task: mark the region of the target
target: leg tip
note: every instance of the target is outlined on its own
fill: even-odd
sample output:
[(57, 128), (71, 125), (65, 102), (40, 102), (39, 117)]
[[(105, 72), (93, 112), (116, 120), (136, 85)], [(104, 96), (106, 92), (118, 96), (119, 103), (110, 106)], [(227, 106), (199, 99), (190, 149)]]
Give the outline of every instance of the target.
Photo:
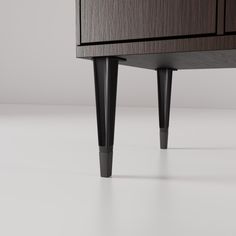
[(168, 129), (160, 129), (160, 148), (163, 149), (167, 149), (168, 147)]
[(100, 156), (100, 169), (101, 177), (107, 178), (111, 177), (112, 173), (112, 164), (113, 156), (113, 152), (101, 152), (101, 150), (99, 154)]

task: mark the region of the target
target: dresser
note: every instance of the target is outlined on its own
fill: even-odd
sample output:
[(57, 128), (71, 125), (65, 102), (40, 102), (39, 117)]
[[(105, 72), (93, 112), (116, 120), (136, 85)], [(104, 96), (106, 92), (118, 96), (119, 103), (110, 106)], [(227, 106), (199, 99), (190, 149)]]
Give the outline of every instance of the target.
[(172, 81), (173, 74), (178, 70), (191, 69), (224, 68), (236, 68), (236, 0), (76, 0), (76, 54), (78, 58), (91, 59), (93, 63), (95, 87), (97, 120), (100, 167), (101, 177), (110, 177), (112, 172), (115, 119), (118, 65), (124, 65), (155, 70), (157, 74), (157, 83), (160, 137), (160, 149), (168, 149), (168, 133), (170, 112)]

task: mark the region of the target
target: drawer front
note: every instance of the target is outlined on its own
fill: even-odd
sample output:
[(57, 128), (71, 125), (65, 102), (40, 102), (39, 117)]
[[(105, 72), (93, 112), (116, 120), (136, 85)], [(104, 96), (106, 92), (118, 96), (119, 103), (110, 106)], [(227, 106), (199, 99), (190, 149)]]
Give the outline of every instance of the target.
[(82, 0), (80, 5), (81, 21), (81, 43), (87, 43), (104, 42), (126, 40), (135, 40), (151, 38), (185, 36), (207, 34), (211, 34), (216, 32), (216, 12), (217, 0)]
[(236, 0), (226, 0), (226, 12), (225, 31), (227, 32), (236, 32)]

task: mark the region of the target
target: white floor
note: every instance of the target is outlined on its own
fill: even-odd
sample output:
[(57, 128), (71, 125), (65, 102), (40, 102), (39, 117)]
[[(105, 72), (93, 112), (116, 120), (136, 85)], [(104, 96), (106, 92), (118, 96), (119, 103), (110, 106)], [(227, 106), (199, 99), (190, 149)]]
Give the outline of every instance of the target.
[(198, 235), (230, 236), (236, 235), (236, 111), (224, 110), (210, 110), (172, 109), (169, 145), (169, 150), (162, 152), (159, 148), (158, 118), (156, 109), (145, 109), (123, 108), (117, 110), (113, 178), (109, 179), (103, 179), (99, 177), (99, 171), (95, 109), (91, 108), (52, 106), (26, 106), (0, 105), (0, 236), (7, 236), (117, 236), (157, 236), (178, 235), (183, 236)]

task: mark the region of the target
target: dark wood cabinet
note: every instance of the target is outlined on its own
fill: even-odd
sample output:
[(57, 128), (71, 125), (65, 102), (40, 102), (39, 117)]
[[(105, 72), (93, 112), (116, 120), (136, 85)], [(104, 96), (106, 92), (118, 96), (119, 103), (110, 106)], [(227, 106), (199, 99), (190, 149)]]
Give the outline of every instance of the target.
[(236, 0), (76, 0), (77, 58), (93, 59), (95, 80), (96, 100), (101, 173), (102, 177), (109, 177), (112, 173), (113, 139), (114, 139), (116, 97), (118, 66), (119, 64), (151, 69), (157, 71), (157, 77), (160, 136), (160, 148), (167, 149), (171, 98), (172, 75), (175, 70), (185, 69), (230, 68), (236, 68)]
[(216, 5), (216, 0), (133, 0), (81, 0), (81, 42), (84, 43), (107, 42), (113, 41), (132, 40), (167, 37), (183, 36), (207, 34), (211, 34), (216, 33), (216, 14), (217, 10)]
[(236, 32), (236, 1), (234, 0), (226, 0), (226, 14), (225, 31), (228, 32)]

